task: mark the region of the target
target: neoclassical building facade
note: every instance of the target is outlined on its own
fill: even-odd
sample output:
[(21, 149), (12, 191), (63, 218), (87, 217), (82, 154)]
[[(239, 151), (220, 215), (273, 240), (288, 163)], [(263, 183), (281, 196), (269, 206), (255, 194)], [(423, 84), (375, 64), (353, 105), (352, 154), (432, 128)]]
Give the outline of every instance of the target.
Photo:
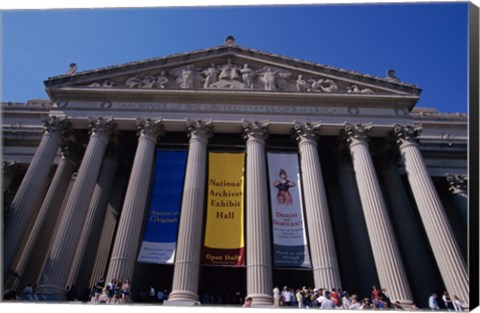
[(467, 262), (468, 158), (467, 114), (449, 114), (415, 106), (422, 92), (417, 86), (400, 81), (390, 70), (386, 79), (242, 47), (231, 36), (221, 45), (207, 49), (81, 72), (74, 65), (66, 74), (49, 78), (44, 82), (49, 99), (17, 103), (2, 103), (4, 226), (4, 289), (20, 291), (29, 283), (36, 284), (37, 300), (66, 300), (68, 290), (93, 286), (99, 277), (132, 280), (132, 299), (149, 285), (170, 292), (168, 305), (190, 305), (202, 302), (202, 294), (240, 293), (253, 299), (253, 306), (272, 306), (274, 286), (337, 288), (368, 297), (373, 285), (386, 289), (392, 301), (426, 307), (429, 295), (447, 290), (469, 305), (469, 283)]

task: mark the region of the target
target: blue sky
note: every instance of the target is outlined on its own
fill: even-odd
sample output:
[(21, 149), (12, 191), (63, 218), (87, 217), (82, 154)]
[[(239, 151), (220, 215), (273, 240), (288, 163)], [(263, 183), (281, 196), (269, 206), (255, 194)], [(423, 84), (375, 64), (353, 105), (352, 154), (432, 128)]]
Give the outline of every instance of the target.
[(393, 68), (402, 81), (417, 85), (423, 90), (417, 107), (432, 107), (444, 112), (467, 112), (468, 46), (468, 2), (441, 3), (343, 4), (236, 6), (133, 8), (30, 10), (3, 10), (1, 17), (2, 43), (2, 101), (22, 102), (36, 98), (47, 98), (43, 83), (47, 78), (65, 73), (70, 63), (75, 62), (81, 71), (212, 47), (222, 44), (228, 35), (233, 35), (239, 45), (246, 47), (372, 75), (384, 77), (388, 68)]

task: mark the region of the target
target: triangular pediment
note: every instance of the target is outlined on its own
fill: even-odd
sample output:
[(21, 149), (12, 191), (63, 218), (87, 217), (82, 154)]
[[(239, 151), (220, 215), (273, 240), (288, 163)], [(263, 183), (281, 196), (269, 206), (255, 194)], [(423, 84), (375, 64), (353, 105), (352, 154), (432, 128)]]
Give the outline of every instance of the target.
[(401, 82), (392, 75), (386, 78), (382, 78), (282, 56), (240, 47), (235, 44), (225, 44), (218, 47), (165, 57), (147, 60), (82, 72), (76, 72), (74, 68), (69, 73), (46, 80), (45, 84), (49, 93), (56, 89), (71, 88), (83, 88), (99, 90), (112, 90), (119, 89), (133, 91), (146, 89), (159, 92), (167, 90), (234, 90), (320, 94), (395, 95), (418, 96), (421, 91), (418, 87)]

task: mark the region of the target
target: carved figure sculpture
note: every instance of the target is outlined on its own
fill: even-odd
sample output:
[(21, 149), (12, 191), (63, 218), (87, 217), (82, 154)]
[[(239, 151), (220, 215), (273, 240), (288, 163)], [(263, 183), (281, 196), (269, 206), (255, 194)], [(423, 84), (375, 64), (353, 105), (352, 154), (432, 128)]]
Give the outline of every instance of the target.
[(141, 86), (142, 82), (142, 80), (137, 76), (139, 75), (135, 75), (135, 76), (129, 78), (125, 83), (126, 86), (130, 88), (137, 88)]
[(155, 78), (156, 86), (156, 88), (163, 89), (164, 89), (166, 84), (168, 83), (168, 79), (166, 75), (165, 71), (162, 71), (160, 75)]
[(104, 87), (110, 87), (108, 88), (115, 87), (116, 85), (116, 83), (114, 81), (110, 80), (105, 80), (102, 85)]
[(244, 64), (243, 68), (239, 71), (242, 73), (242, 79), (247, 88), (253, 88), (253, 80), (252, 82), (253, 76), (253, 71), (249, 66), (248, 64)]
[(93, 83), (87, 87), (93, 87), (97, 88), (102, 87), (106, 87), (108, 88), (115, 87), (116, 83), (111, 80), (106, 80), (101, 84), (97, 82)]
[(154, 86), (156, 85), (156, 81), (155, 77), (151, 76), (152, 75), (147, 75), (142, 79), (139, 87), (142, 88), (146, 89), (150, 89)]
[(237, 80), (239, 77), (238, 69), (237, 66), (233, 65), (230, 58), (227, 60), (227, 64), (223, 66), (219, 77), (220, 79)]
[(288, 71), (284, 71), (280, 69), (273, 69), (268, 66), (266, 66), (256, 72), (259, 76), (260, 81), (263, 83), (265, 90), (275, 90), (285, 88), (288, 84), (287, 78), (291, 76), (291, 73)]
[(214, 83), (218, 80), (219, 71), (216, 66), (212, 63), (210, 67), (203, 71), (202, 73), (206, 76), (203, 88), (209, 88), (210, 85)]
[(194, 65), (190, 65), (183, 69), (180, 77), (181, 79), (180, 88), (188, 89), (189, 88), (193, 88), (194, 86)]
[(372, 89), (368, 88), (361, 89), (356, 85), (352, 85), (347, 87), (347, 92), (350, 93), (356, 93), (371, 94), (375, 92)]
[(337, 84), (332, 80), (328, 79), (320, 79), (317, 81), (313, 81), (312, 84), (311, 90), (317, 92), (327, 92), (327, 93), (331, 92), (335, 92), (339, 89), (338, 88)]
[(297, 79), (296, 84), (297, 91), (311, 91), (312, 86), (306, 81), (304, 80), (302, 75), (300, 74)]
[(264, 85), (265, 90), (276, 90), (276, 86), (275, 82), (276, 76), (278, 72), (276, 71), (272, 71), (272, 69), (270, 67), (266, 67), (262, 74), (260, 76), (261, 81), (265, 84)]

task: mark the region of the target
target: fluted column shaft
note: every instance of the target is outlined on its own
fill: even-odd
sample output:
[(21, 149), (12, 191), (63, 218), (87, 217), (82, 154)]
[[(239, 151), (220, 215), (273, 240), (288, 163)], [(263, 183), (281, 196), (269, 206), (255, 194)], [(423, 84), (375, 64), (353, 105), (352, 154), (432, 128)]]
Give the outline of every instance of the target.
[(406, 192), (405, 187), (402, 181), (395, 163), (395, 158), (389, 154), (388, 159), (384, 163), (382, 172), (388, 196), (390, 199), (391, 209), (390, 211), (397, 229), (400, 244), (405, 257), (407, 267), (412, 274), (413, 279), (415, 294), (418, 298), (417, 305), (421, 304), (425, 307), (428, 307), (428, 298), (438, 285), (438, 280), (429, 262), (430, 259), (427, 248), (429, 243), (423, 241), (421, 232)]
[(406, 274), (390, 220), (380, 186), (369, 150), (366, 135), (370, 128), (358, 124), (354, 125), (346, 124), (343, 133), (346, 137), (350, 150), (351, 156), (364, 215), (368, 231), (380, 283), (382, 288), (387, 288), (393, 301), (400, 301), (400, 303), (409, 304), (413, 302), (413, 298), (408, 283)]
[(98, 243), (110, 193), (114, 183), (115, 176), (118, 166), (117, 161), (112, 157), (106, 157), (102, 163), (101, 168), (92, 196), (82, 232), (78, 244), (70, 271), (70, 276), (67, 282), (68, 285), (75, 286), (82, 288), (89, 285), (89, 281), (96, 250)]
[[(75, 161), (64, 152), (60, 159), (52, 181), (41, 206), (38, 215), (26, 241), (25, 246), (21, 250), (11, 271), (18, 275), (16, 280), (5, 287), (15, 289), (20, 279), (25, 280), (29, 275), (30, 279), (29, 282), (32, 282), (33, 277), (38, 275), (38, 267), (44, 262), (49, 245), (51, 241), (54, 229), (58, 219), (63, 199), (76, 165)], [(32, 273), (32, 269), (37, 269), (37, 275)]]
[(305, 201), (306, 219), (308, 227), (309, 238), (313, 239), (309, 243), (313, 268), (314, 282), (316, 287), (341, 288), (341, 281), (333, 234), (325, 189), (316, 140), (320, 128), (320, 124), (313, 125), (307, 122), (303, 124), (296, 122), (294, 127), (296, 138), (299, 143), (300, 161), (302, 177), (302, 184)]
[(156, 144), (158, 136), (162, 130), (161, 120), (148, 120), (137, 120), (137, 129), (139, 129), (139, 138), (123, 206), (120, 218), (107, 274), (107, 283), (115, 278), (121, 280), (132, 279), (144, 219), (151, 180), (151, 175), (154, 171), (153, 164)]
[(468, 277), (466, 263), (462, 256), (461, 252), (456, 241), (442, 204), (425, 164), (416, 140), (420, 130), (409, 126), (405, 127), (395, 125), (394, 131), (398, 138), (397, 142), (399, 146), (400, 152), (407, 174), (408, 179), (426, 232), (441, 274), (446, 287), (451, 295), (455, 294), (464, 301), (466, 306), (468, 306), (469, 298)]
[(458, 210), (463, 223), (466, 227), (468, 224), (468, 202), (467, 183), (467, 179), (462, 175), (447, 175), (447, 180), (450, 185), (449, 191), (451, 191), (453, 199)]
[(88, 210), (90, 200), (93, 192), (110, 134), (114, 125), (111, 119), (98, 118), (89, 120), (89, 126), (91, 130), (90, 139), (80, 166), (77, 177), (66, 205), (65, 210), (55, 234), (39, 283), (39, 288), (37, 292), (41, 297), (42, 300), (63, 300), (65, 297), (65, 289), (70, 269), (80, 237)]
[(42, 195), (45, 191), (50, 170), (61, 141), (66, 122), (53, 116), (43, 120), (44, 133), (40, 143), (12, 202), (9, 209), (10, 213), (9, 222), (5, 225), (4, 250), (3, 258), (4, 262), (4, 278), (12, 266), (15, 258), (28, 235), (28, 231), (24, 231), (30, 228), (32, 221), (38, 212)]
[(92, 273), (90, 277), (89, 286), (93, 286), (98, 279), (105, 276), (107, 269), (111, 250), (121, 211), (124, 197), (124, 193), (128, 184), (127, 178), (123, 177), (123, 173), (121, 176), (116, 178), (115, 183), (115, 188), (113, 188), (107, 207), (107, 211), (104, 218), (104, 222), (102, 226), (102, 231), (99, 237), (95, 258), (93, 265)]
[(267, 136), (267, 124), (258, 122), (244, 122), (242, 126), (247, 148), (246, 173), (246, 245), (247, 295), (252, 298), (252, 306), (269, 306), (273, 304), (273, 298), (271, 294), (273, 289), (272, 272), (270, 226), (270, 222), (268, 201), (267, 172), (265, 152), (265, 140)]
[(199, 303), (198, 288), (200, 265), (200, 260), (202, 245), (202, 227), (204, 215), (204, 202), (206, 183), (207, 157), (207, 149), (208, 139), (211, 135), (212, 126), (210, 122), (196, 121), (187, 121), (187, 127), (190, 138), (189, 148), (180, 216), (178, 236), (176, 251), (172, 291), (166, 304), (184, 303), (192, 305)]
[(346, 220), (349, 232), (354, 260), (354, 264), (359, 284), (358, 294), (368, 295), (371, 291), (372, 285), (377, 285), (379, 283), (373, 255), (366, 224), (362, 209), (362, 204), (358, 192), (358, 188), (355, 179), (355, 173), (350, 161), (346, 159), (346, 156), (340, 155), (337, 164), (337, 169), (340, 186), (342, 192), (342, 196), (346, 213)]

